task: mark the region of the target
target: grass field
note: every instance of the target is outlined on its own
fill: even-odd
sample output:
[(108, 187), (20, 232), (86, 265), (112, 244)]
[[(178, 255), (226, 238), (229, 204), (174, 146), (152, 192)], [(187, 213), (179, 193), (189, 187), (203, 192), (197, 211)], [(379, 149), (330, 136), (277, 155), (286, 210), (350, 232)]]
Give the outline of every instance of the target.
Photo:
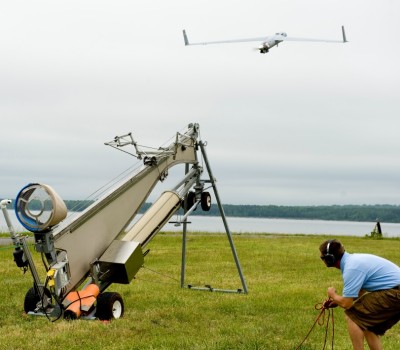
[[(314, 309), (314, 305), (325, 300), (327, 287), (334, 286), (340, 291), (342, 286), (340, 270), (326, 268), (319, 258), (318, 246), (324, 240), (332, 237), (291, 235), (234, 235), (234, 241), (249, 290), (249, 294), (206, 292), (180, 288), (181, 236), (175, 233), (159, 233), (149, 245), (150, 252), (145, 259), (145, 264), (130, 285), (112, 285), (109, 291), (117, 291), (123, 296), (125, 304), (125, 314), (123, 318), (107, 323), (79, 320), (50, 322), (45, 318), (28, 316), (23, 313), (23, 303), (25, 294), (32, 284), (30, 273), (23, 275), (13, 262), (12, 247), (0, 247), (0, 349), (202, 349), (296, 349), (311, 328), (319, 312)], [(210, 285), (215, 288), (232, 289), (242, 288), (226, 235), (188, 233), (186, 283), (199, 286)], [(375, 240), (357, 237), (341, 237), (348, 252), (366, 252), (380, 255), (400, 264), (400, 239)], [(334, 343), (337, 350), (351, 349), (342, 310), (338, 308), (335, 312), (335, 326)], [(325, 331), (324, 327), (316, 326), (301, 349), (322, 349)], [(387, 332), (383, 340), (385, 350), (400, 350), (400, 324)], [(40, 264), (40, 256), (34, 252), (34, 259)], [(326, 349), (331, 349), (329, 339)]]

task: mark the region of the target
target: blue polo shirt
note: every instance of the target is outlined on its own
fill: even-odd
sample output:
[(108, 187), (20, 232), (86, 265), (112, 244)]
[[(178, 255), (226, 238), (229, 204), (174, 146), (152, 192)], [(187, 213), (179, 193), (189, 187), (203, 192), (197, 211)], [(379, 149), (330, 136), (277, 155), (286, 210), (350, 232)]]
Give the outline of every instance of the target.
[(400, 268), (395, 264), (390, 261), (378, 256), (369, 254), (350, 254), (345, 252), (341, 259), (340, 266), (344, 285), (342, 293), (344, 297), (348, 297), (357, 298), (360, 290), (363, 289), (369, 292), (379, 290), (390, 289), (400, 285)]

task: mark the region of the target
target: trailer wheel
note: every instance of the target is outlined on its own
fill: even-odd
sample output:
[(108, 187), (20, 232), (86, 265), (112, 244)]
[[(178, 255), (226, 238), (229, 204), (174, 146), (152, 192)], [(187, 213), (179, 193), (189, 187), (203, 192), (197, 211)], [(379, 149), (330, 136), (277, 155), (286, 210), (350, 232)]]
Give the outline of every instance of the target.
[(124, 312), (124, 304), (122, 298), (120, 294), (115, 292), (105, 292), (100, 294), (97, 298), (97, 304), (96, 317), (101, 320), (105, 320), (118, 319), (122, 317)]
[[(24, 309), (25, 313), (27, 313), (35, 310), (37, 306), (37, 303), (41, 300), (39, 295), (34, 287), (31, 287), (27, 292), (25, 296), (24, 303)], [(45, 288), (44, 292), (48, 298), (51, 298), (51, 294), (49, 290)]]
[(202, 192), (201, 195), (201, 207), (203, 211), (209, 211), (211, 208), (211, 196), (209, 192)]

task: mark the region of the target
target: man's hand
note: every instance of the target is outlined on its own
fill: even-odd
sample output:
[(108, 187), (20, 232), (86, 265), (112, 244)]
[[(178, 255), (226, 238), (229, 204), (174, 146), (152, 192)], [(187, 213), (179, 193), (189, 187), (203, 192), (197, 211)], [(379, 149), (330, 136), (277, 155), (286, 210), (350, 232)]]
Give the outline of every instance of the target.
[(345, 309), (349, 309), (352, 306), (354, 298), (344, 297), (336, 293), (336, 289), (333, 287), (329, 287), (327, 291), (328, 297), (337, 305)]
[(329, 287), (327, 291), (328, 297), (334, 300), (335, 298), (336, 295), (337, 297), (336, 289), (333, 287)]
[(328, 299), (323, 302), (323, 308), (327, 309), (332, 308), (334, 308), (338, 306), (338, 304), (331, 299)]

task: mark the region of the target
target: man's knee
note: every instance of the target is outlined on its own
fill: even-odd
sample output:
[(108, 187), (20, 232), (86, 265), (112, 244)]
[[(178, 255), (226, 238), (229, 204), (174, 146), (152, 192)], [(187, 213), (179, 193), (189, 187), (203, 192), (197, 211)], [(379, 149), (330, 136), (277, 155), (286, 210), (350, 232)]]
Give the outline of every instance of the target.
[(356, 333), (360, 334), (364, 333), (364, 329), (363, 331), (360, 326), (352, 320), (349, 316), (345, 314), (345, 318), (349, 332), (352, 333)]
[(344, 316), (347, 323), (351, 323), (349, 322), (354, 323), (354, 321), (346, 314)]

